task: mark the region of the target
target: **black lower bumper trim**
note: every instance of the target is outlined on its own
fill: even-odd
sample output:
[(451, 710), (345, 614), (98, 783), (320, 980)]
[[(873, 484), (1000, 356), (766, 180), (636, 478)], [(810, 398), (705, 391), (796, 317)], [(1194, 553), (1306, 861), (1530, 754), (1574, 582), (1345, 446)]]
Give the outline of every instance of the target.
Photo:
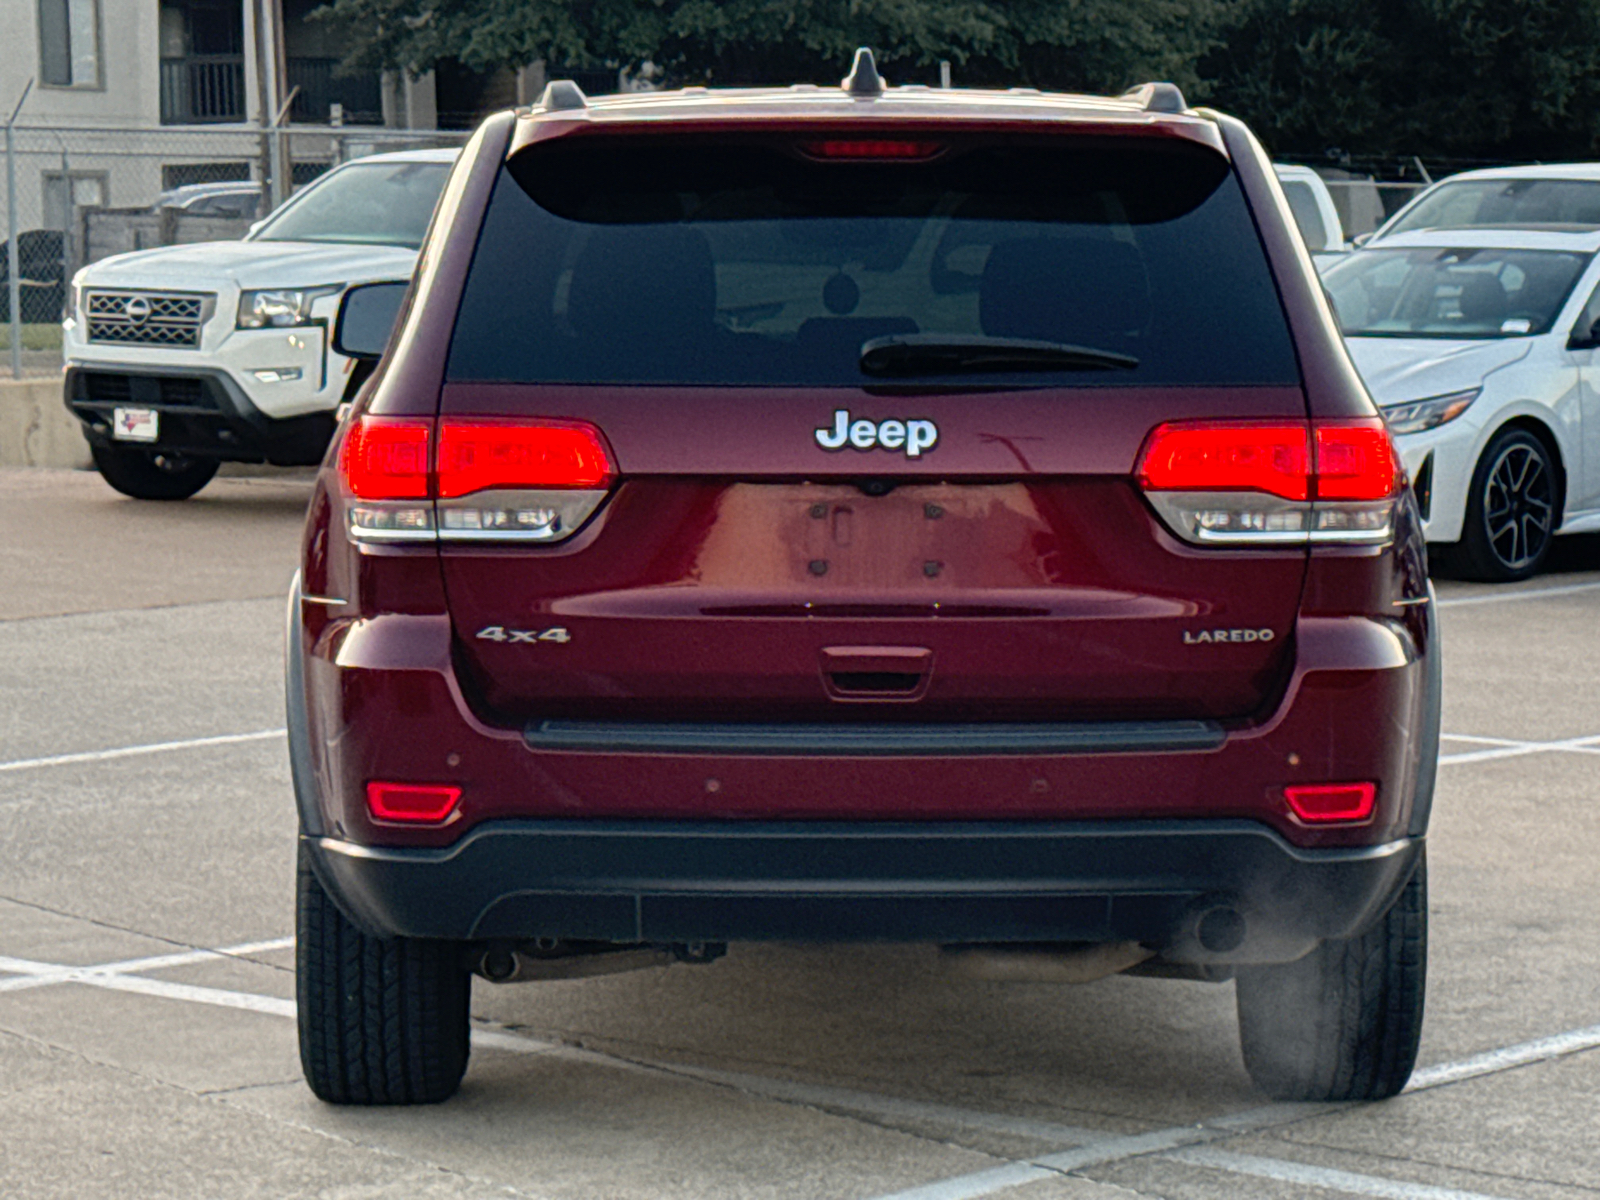
[[(457, 940), (555, 938), (637, 943), (758, 941), (1011, 942), (1140, 941), (1170, 961), (1247, 963), (1293, 960), (1323, 939), (1352, 936), (1381, 914), (1409, 877), (1421, 839), (1353, 849), (1302, 850), (1253, 822), (1019, 823), (490, 822), (443, 850), (373, 848), (328, 838), (307, 838), (323, 882), (355, 921), (380, 934)], [(1244, 920), (1239, 944), (1206, 949), (1196, 932), (1201, 916), (1218, 909), (1232, 909)]]
[[(90, 442), (203, 458), (293, 466), (317, 465), (323, 457), (336, 425), (332, 412), (316, 412), (278, 420), (263, 414), (225, 371), (207, 368), (156, 368), (120, 366), (67, 368), (64, 388), (66, 406), (80, 421)], [(158, 439), (152, 443), (117, 442), (112, 433), (114, 411), (119, 406), (147, 408), (159, 413)]]
[(1026, 724), (934, 724), (848, 723), (828, 724), (650, 723), (611, 721), (547, 720), (529, 724), (524, 735), (533, 749), (688, 754), (914, 755), (1057, 754), (1212, 750), (1224, 745), (1226, 734), (1219, 724), (1204, 721)]

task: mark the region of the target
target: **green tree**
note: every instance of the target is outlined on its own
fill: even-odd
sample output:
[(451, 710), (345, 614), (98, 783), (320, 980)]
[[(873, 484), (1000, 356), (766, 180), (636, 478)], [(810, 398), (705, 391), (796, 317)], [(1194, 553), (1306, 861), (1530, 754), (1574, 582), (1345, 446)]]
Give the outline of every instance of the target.
[(1247, 119), (1277, 153), (1318, 154), (1333, 146), (1358, 155), (1430, 155), (1466, 158), (1535, 159), (1593, 156), (1600, 148), (1600, 0), (1238, 0), (1222, 42), (1200, 63), (1210, 101)]
[(348, 31), (348, 67), (424, 70), (449, 57), (473, 68), (519, 67), (540, 59), (557, 67), (632, 66), (650, 59), (679, 83), (760, 84), (837, 80), (857, 45), (873, 45), (889, 78), (931, 82), (938, 60), (949, 59), (962, 82), (1114, 91), (1156, 77), (1196, 85), (1195, 63), (1216, 41), (1216, 26), (1225, 0), (834, 0), (411, 0), (332, 0), (319, 13)]

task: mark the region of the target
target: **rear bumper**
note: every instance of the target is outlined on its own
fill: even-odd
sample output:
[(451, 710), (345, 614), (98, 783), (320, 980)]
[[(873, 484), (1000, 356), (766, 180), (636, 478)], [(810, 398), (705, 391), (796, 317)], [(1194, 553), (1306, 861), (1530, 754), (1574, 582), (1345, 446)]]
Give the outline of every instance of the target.
[(1323, 939), (1352, 936), (1380, 916), (1409, 877), (1423, 845), (1419, 837), (1368, 847), (1310, 850), (1296, 847), (1254, 822), (798, 822), (505, 821), (483, 823), (447, 849), (371, 847), (329, 837), (305, 837), (321, 879), (353, 919), (380, 934), (459, 940), (555, 938), (637, 943), (776, 941), (987, 943), (1138, 941), (1171, 963), (1228, 964), (1291, 961)]

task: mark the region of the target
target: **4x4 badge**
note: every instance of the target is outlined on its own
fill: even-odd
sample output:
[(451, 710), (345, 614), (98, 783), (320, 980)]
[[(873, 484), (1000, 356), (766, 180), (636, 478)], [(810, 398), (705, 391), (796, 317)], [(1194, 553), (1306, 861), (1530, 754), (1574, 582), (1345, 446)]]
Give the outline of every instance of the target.
[(852, 421), (848, 410), (840, 409), (835, 411), (833, 428), (816, 428), (815, 438), (819, 446), (828, 451), (843, 450), (847, 445), (859, 450), (869, 450), (876, 447), (892, 450), (903, 450), (907, 457), (916, 458), (935, 446), (940, 435), (934, 421), (923, 419), (888, 419), (878, 423), (862, 417)]

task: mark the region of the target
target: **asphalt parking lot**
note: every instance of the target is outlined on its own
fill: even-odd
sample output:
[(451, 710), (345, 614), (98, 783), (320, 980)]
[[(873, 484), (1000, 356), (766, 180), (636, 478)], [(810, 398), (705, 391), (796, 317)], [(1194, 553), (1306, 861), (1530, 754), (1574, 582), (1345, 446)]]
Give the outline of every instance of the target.
[(292, 918), (294, 819), (282, 732), (281, 623), (307, 489), (305, 478), (220, 480), (187, 505), (144, 505), (118, 498), (91, 473), (0, 471), (0, 1164), (4, 1197), (767, 1197), (1070, 1200), (1371, 1196), (1416, 1200), (1600, 1197), (1600, 539), (1564, 545), (1553, 571), (1501, 589), (1443, 580), (1447, 735), (1431, 842), (1432, 953), (1421, 1067), (1408, 1094), (1379, 1106), (1269, 1105), (1248, 1083), (1237, 1049), (1232, 986), (1121, 977), (1086, 986), (981, 983), (946, 974), (932, 950), (737, 946), (718, 964), (544, 985), (474, 985), (475, 1051), (459, 1097), (435, 1109), (346, 1111), (319, 1104), (300, 1080), (293, 1019)]

